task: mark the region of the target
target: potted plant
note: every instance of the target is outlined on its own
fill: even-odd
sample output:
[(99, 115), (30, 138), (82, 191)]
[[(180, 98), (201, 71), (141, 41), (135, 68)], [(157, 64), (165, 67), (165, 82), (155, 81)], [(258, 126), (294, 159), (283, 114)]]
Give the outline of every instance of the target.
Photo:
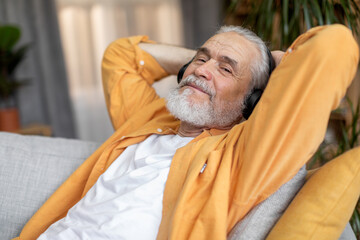
[(20, 125), (18, 109), (17, 109), (15, 97), (16, 90), (23, 84), (15, 78), (15, 71), (22, 60), (23, 60), (28, 47), (27, 45), (15, 48), (16, 43), (20, 40), (21, 32), (18, 27), (10, 25), (0, 25), (0, 131), (15, 131), (19, 129)]

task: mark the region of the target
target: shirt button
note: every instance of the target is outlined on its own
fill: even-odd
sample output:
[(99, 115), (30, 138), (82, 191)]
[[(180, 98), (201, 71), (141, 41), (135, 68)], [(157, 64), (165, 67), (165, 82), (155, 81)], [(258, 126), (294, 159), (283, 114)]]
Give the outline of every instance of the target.
[(161, 133), (163, 130), (159, 128), (156, 130)]
[(142, 60), (141, 59), (139, 63), (141, 64), (139, 65), (144, 65), (146, 63)]
[(292, 48), (289, 48), (288, 51), (290, 54), (292, 52)]

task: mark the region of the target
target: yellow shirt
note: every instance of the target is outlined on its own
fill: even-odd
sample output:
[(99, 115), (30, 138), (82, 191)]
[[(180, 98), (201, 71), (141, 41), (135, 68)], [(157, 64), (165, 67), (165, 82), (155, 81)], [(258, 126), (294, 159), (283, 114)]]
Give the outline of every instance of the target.
[[(324, 136), (331, 110), (335, 108), (343, 96), (355, 73), (358, 61), (358, 48), (348, 29), (339, 25), (312, 29), (298, 38), (284, 56), (280, 65), (276, 68), (260, 101), (249, 119), (226, 132), (214, 129), (204, 132), (184, 147), (177, 150), (172, 162), (164, 193), (163, 206), (163, 215), (157, 239), (225, 239), (231, 228), (255, 206), (273, 193), (283, 184), (292, 178), (313, 154)], [(68, 210), (85, 195), (101, 175), (122, 152), (128, 146), (142, 141), (151, 134), (176, 134), (180, 123), (167, 112), (164, 100), (159, 98), (151, 86), (153, 82), (167, 75), (154, 58), (139, 48), (137, 44), (142, 41), (148, 41), (146, 37), (138, 36), (119, 40), (112, 43), (105, 53), (102, 66), (105, 97), (112, 122), (116, 132), (69, 177), (28, 222), (17, 239), (35, 239), (54, 222), (65, 216)], [(206, 170), (200, 172), (206, 162)], [(339, 37), (344, 44), (339, 45)]]

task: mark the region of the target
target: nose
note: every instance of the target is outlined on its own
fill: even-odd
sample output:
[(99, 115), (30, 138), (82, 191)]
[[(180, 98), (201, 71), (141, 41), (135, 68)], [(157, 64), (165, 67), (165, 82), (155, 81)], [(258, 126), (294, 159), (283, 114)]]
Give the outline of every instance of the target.
[(212, 68), (213, 68), (215, 63), (211, 60), (209, 60), (196, 68), (194, 73), (197, 77), (204, 78), (206, 80), (211, 80), (212, 78)]

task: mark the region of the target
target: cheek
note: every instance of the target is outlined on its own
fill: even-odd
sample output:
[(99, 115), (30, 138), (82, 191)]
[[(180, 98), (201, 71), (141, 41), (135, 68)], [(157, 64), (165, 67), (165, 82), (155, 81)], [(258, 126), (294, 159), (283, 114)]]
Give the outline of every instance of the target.
[(193, 74), (194, 70), (192, 66), (192, 64), (190, 64), (185, 71), (183, 75), (183, 79), (192, 74)]
[(237, 101), (241, 101), (246, 91), (241, 85), (226, 84), (222, 83), (218, 83), (217, 87), (216, 85), (217, 94), (216, 94), (218, 99), (221, 101), (233, 102)]
[(186, 69), (183, 76), (183, 79), (192, 74), (194, 74), (196, 67), (192, 64), (190, 64)]

